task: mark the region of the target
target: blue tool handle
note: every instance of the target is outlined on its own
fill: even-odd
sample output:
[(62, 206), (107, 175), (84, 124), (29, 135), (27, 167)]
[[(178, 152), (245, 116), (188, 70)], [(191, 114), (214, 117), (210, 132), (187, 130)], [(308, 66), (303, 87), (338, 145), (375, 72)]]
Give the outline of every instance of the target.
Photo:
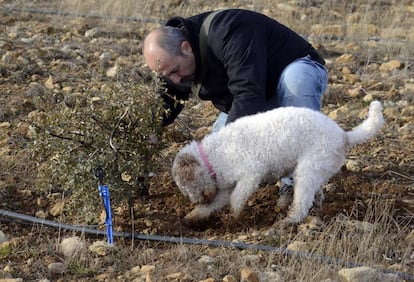
[(109, 190), (107, 185), (99, 185), (98, 189), (103, 200), (104, 205), (106, 213), (106, 220), (105, 220), (107, 235), (109, 244), (113, 244), (113, 238), (112, 221), (112, 217), (110, 205), (110, 199)]

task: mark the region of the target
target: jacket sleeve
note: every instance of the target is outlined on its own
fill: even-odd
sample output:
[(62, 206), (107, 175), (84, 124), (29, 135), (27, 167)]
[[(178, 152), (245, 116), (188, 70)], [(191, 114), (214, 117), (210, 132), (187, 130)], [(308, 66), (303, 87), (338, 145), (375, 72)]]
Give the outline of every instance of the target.
[(180, 89), (173, 86), (167, 82), (163, 91), (160, 91), (160, 95), (163, 100), (164, 104), (164, 109), (165, 109), (162, 122), (162, 126), (166, 126), (172, 123), (183, 109), (184, 107), (184, 101), (188, 100), (190, 91), (184, 88)]

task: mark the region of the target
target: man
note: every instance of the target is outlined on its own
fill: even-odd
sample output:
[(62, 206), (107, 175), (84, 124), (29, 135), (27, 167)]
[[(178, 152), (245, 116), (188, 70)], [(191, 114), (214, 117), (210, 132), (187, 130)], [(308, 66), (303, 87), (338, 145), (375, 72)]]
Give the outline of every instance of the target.
[[(320, 110), (322, 97), (327, 86), (327, 72), (324, 66), (324, 61), (313, 47), (299, 35), (285, 26), (266, 16), (252, 11), (237, 9), (229, 9), (218, 12), (212, 20), (207, 37), (206, 58), (203, 62), (200, 53), (200, 29), (204, 20), (210, 13), (204, 13), (187, 18), (175, 17), (168, 20), (165, 27), (154, 29), (146, 36), (143, 46), (143, 54), (149, 68), (166, 82), (167, 93), (162, 93), (168, 112), (164, 118), (164, 125), (172, 123), (184, 106), (176, 100), (188, 100), (192, 84), (202, 83), (198, 94), (201, 99), (211, 101), (217, 109), (229, 115), (221, 115), (218, 121), (231, 122), (242, 116), (249, 115), (283, 106), (300, 106)], [(202, 76), (203, 66), (206, 70), (204, 80)]]
[[(187, 18), (175, 17), (167, 21), (166, 26), (152, 30), (145, 38), (143, 46), (143, 54), (149, 68), (166, 82), (167, 93), (161, 93), (168, 110), (163, 121), (165, 125), (172, 123), (183, 108), (183, 104), (177, 100), (187, 100), (194, 85), (201, 85), (197, 94), (203, 100), (210, 100), (221, 112), (213, 127), (213, 131), (218, 130), (223, 126), (243, 116), (250, 115), (279, 107), (288, 106), (308, 107), (317, 110), (321, 109), (321, 99), (327, 87), (327, 72), (323, 60), (314, 48), (301, 36), (275, 20), (256, 12), (238, 9), (229, 9), (218, 12), (211, 21), (207, 34), (206, 46), (200, 45), (200, 30), (204, 21), (210, 12), (204, 13)], [(284, 183), (290, 186), (289, 180), (285, 179)], [(199, 53), (206, 49), (204, 57)]]

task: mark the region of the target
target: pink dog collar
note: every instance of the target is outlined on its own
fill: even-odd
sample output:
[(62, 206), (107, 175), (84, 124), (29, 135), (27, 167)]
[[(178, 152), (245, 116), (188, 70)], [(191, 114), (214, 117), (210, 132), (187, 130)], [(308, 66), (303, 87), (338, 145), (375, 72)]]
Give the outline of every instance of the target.
[(200, 154), (201, 157), (203, 161), (207, 167), (209, 173), (212, 178), (214, 179), (216, 178), (216, 174), (211, 165), (206, 154), (203, 146), (201, 142), (199, 144), (198, 142), (198, 147)]

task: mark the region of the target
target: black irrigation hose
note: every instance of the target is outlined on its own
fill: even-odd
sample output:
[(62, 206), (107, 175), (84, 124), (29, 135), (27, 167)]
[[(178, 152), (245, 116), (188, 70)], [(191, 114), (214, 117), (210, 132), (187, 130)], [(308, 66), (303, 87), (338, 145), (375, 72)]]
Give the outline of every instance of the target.
[(88, 18), (109, 19), (116, 20), (129, 21), (149, 23), (158, 23), (162, 24), (166, 22), (159, 19), (147, 18), (134, 17), (124, 16), (114, 16), (104, 15), (89, 13), (77, 13), (61, 11), (53, 10), (48, 10), (32, 8), (21, 8), (9, 7), (11, 8), (4, 7), (0, 7), (0, 11), (13, 12), (27, 13), (38, 14), (44, 14), (60, 16), (79, 17)]
[[(311, 253), (289, 250), (266, 245), (259, 245), (246, 243), (217, 240), (211, 240), (194, 238), (182, 237), (151, 235), (123, 232), (114, 232), (112, 236), (149, 241), (155, 241), (160, 242), (180, 244), (201, 245), (213, 247), (221, 247), (241, 249), (248, 249), (260, 251), (269, 251), (289, 256), (314, 260), (324, 264), (337, 265), (344, 267), (350, 268), (363, 266), (363, 264), (358, 263), (325, 256), (316, 255)], [(0, 209), (0, 215), (6, 217), (22, 220), (28, 222), (74, 231), (95, 235), (106, 235), (105, 231), (96, 229), (59, 223), (52, 221), (25, 215), (10, 211)], [(414, 281), (414, 275), (406, 273), (376, 268), (380, 272), (397, 275), (401, 278), (411, 281)]]

